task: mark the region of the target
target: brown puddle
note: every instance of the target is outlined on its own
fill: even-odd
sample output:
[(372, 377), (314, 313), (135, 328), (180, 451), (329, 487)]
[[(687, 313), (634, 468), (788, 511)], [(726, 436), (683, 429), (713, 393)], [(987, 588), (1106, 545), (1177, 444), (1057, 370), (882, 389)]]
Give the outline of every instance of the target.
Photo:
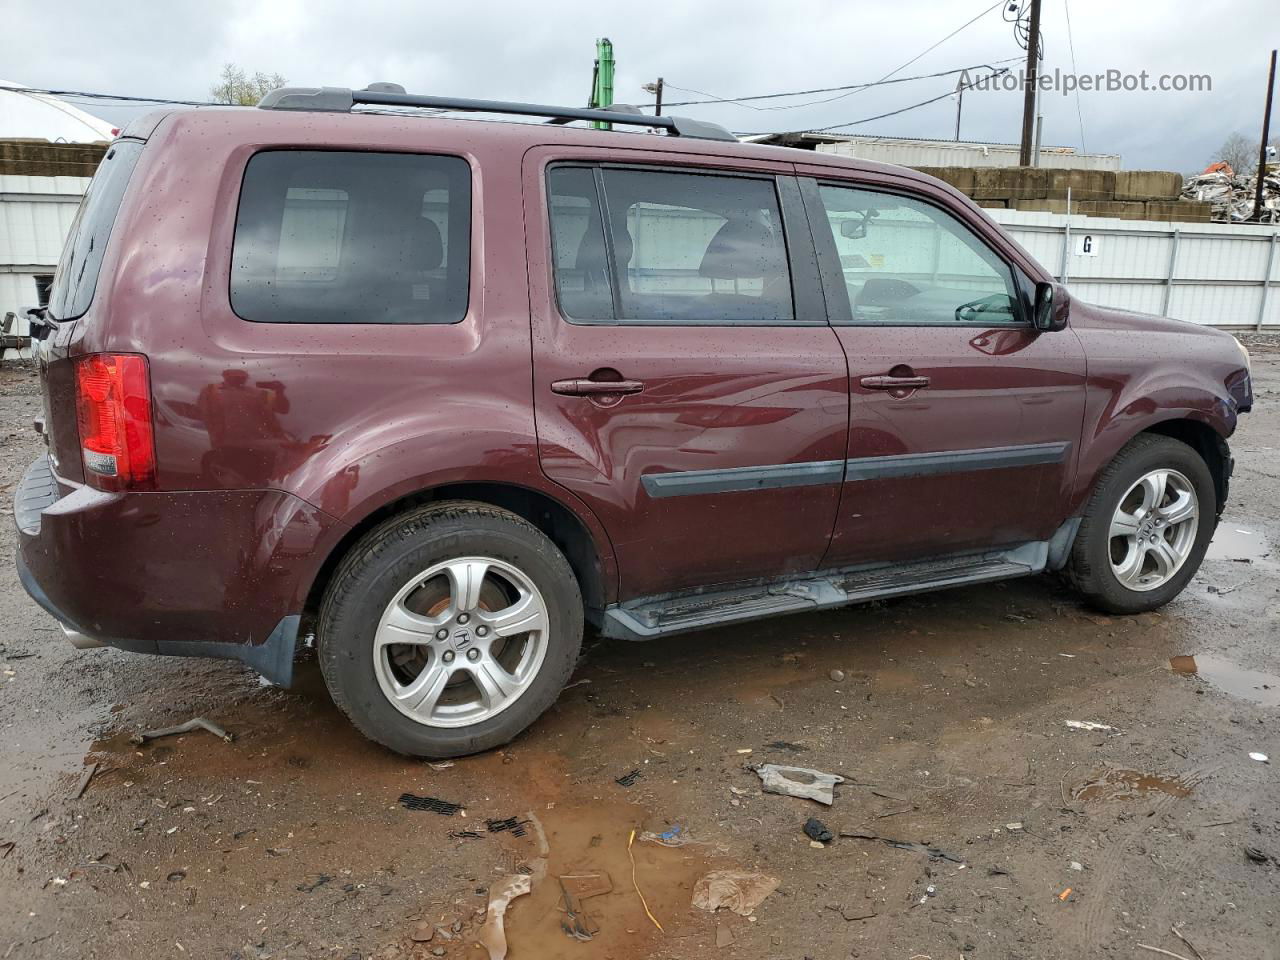
[[(709, 947), (713, 929), (706, 915), (691, 909), (694, 884), (708, 869), (713, 846), (691, 843), (681, 847), (667, 847), (640, 839), (646, 811), (629, 803), (614, 801), (538, 812), (550, 850), (545, 877), (533, 885), (532, 893), (512, 901), (505, 924), (510, 960), (603, 957), (618, 959), (651, 957), (674, 937), (686, 947), (704, 940)], [(565, 920), (591, 936), (590, 946), (573, 937), (564, 928)], [(635, 886), (637, 883), (651, 912), (666, 932), (660, 932), (646, 913)], [(631, 850), (635, 865), (635, 885), (627, 843), (633, 828), (637, 836)], [(566, 892), (574, 913), (566, 915)], [(663, 824), (649, 827), (657, 832), (668, 829)]]
[(1280, 706), (1280, 677), (1258, 671), (1247, 670), (1229, 661), (1209, 655), (1175, 656), (1170, 659), (1170, 666), (1173, 671), (1181, 675), (1199, 678), (1215, 688), (1232, 696), (1265, 706)]
[(1143, 793), (1158, 792), (1174, 797), (1186, 797), (1192, 792), (1190, 787), (1178, 779), (1148, 774), (1126, 769), (1110, 769), (1075, 787), (1072, 792), (1072, 798), (1079, 801), (1106, 800), (1133, 797)]
[(1206, 554), (1206, 559), (1251, 562), (1263, 559), (1269, 555), (1269, 548), (1264, 538), (1259, 534), (1251, 530), (1227, 524), (1219, 525), (1215, 532)]

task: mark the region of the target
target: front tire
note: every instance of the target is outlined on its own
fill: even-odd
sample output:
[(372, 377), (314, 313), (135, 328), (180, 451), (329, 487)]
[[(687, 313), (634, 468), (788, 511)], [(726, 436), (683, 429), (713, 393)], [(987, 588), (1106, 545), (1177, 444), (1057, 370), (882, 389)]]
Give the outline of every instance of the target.
[(1142, 434), (1132, 440), (1103, 471), (1086, 509), (1072, 549), (1067, 573), (1089, 602), (1105, 612), (1125, 614), (1149, 611), (1164, 605), (1180, 593), (1199, 568), (1217, 524), (1217, 502), (1213, 478), (1203, 458), (1189, 445), (1163, 435)]
[(322, 673), (334, 702), (367, 737), (397, 752), (416, 757), (444, 758), (474, 753), (506, 743), (535, 721), (554, 701), (576, 664), (583, 631), (583, 605), (576, 578), (564, 557), (539, 529), (509, 512), (480, 503), (450, 502), (430, 505), (393, 518), (370, 532), (349, 551), (332, 578), (320, 609), (317, 643)]

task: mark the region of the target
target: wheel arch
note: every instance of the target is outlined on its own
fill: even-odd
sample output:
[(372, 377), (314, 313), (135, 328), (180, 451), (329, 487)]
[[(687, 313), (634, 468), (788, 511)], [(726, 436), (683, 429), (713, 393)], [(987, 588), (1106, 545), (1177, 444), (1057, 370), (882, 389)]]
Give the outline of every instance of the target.
[(1165, 436), (1181, 441), (1194, 449), (1205, 462), (1213, 478), (1216, 497), (1216, 513), (1220, 515), (1225, 505), (1228, 493), (1231, 458), (1226, 441), (1212, 426), (1201, 420), (1189, 418), (1177, 418), (1159, 421), (1140, 432)]
[(312, 622), (336, 569), (349, 550), (371, 530), (392, 517), (428, 503), (456, 500), (483, 503), (507, 510), (531, 523), (547, 536), (564, 555), (577, 578), (589, 619), (615, 599), (616, 579), (612, 550), (603, 531), (595, 533), (575, 510), (543, 490), (505, 482), (455, 482), (422, 489), (401, 495), (382, 504), (354, 522), (329, 550), (312, 580), (305, 602), (305, 621)]

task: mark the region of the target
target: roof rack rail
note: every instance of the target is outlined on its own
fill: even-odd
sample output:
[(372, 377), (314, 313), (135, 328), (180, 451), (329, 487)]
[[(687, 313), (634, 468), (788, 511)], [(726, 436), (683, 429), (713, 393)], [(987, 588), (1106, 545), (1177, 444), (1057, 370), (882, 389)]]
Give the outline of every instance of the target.
[(737, 142), (737, 137), (718, 124), (674, 116), (650, 116), (638, 112), (638, 108), (620, 104), (613, 108), (578, 108), (504, 101), (417, 95), (407, 94), (399, 84), (380, 82), (361, 90), (336, 87), (304, 88), (281, 88), (268, 92), (257, 105), (263, 109), (326, 112), (350, 112), (356, 105), (430, 108), (443, 110), (517, 115), (551, 118), (551, 123), (568, 123), (576, 120), (593, 121), (664, 129), (668, 135), (700, 139)]

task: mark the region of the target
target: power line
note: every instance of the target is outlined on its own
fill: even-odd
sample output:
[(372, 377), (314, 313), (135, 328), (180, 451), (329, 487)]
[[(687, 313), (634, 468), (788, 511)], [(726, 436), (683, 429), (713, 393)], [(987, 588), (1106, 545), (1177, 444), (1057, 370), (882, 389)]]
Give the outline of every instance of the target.
[[(875, 86), (897, 84), (954, 75), (981, 68), (994, 69), (993, 63), (982, 63), (928, 74), (820, 88), (740, 97), (719, 97), (704, 91), (679, 86), (665, 81), (665, 87), (698, 94), (709, 99), (671, 102), (663, 101), (666, 107), (715, 104), (733, 104), (759, 110), (785, 110), (829, 101), (825, 100), (771, 107), (757, 107), (745, 101), (757, 101), (842, 91), (854, 91)], [(995, 64), (1012, 62), (1022, 58), (1015, 57), (994, 61)]]
[(819, 133), (859, 125), (894, 116), (934, 103), (952, 96), (960, 89), (972, 89), (977, 83), (1009, 73), (1009, 68), (992, 69), (992, 73), (966, 84), (960, 84), (957, 88), (937, 96), (884, 113), (862, 119), (819, 127), (801, 131), (736, 133), (739, 136), (753, 136), (784, 135), (788, 133)]
[[(1078, 76), (1074, 51), (1070, 13), (1068, 0), (1063, 0), (1064, 11), (1066, 15), (1066, 20), (1069, 48), (1073, 75)], [(1079, 86), (1077, 82), (1075, 89), (1075, 96), (1081, 143), (1081, 153), (1087, 153)]]
[(198, 106), (230, 106), (210, 101), (196, 101), (97, 93), (92, 92), (22, 87), (0, 87), (0, 92), (9, 92), (25, 94), (50, 95), (69, 98), (74, 97), (95, 100), (106, 100), (152, 104)]

